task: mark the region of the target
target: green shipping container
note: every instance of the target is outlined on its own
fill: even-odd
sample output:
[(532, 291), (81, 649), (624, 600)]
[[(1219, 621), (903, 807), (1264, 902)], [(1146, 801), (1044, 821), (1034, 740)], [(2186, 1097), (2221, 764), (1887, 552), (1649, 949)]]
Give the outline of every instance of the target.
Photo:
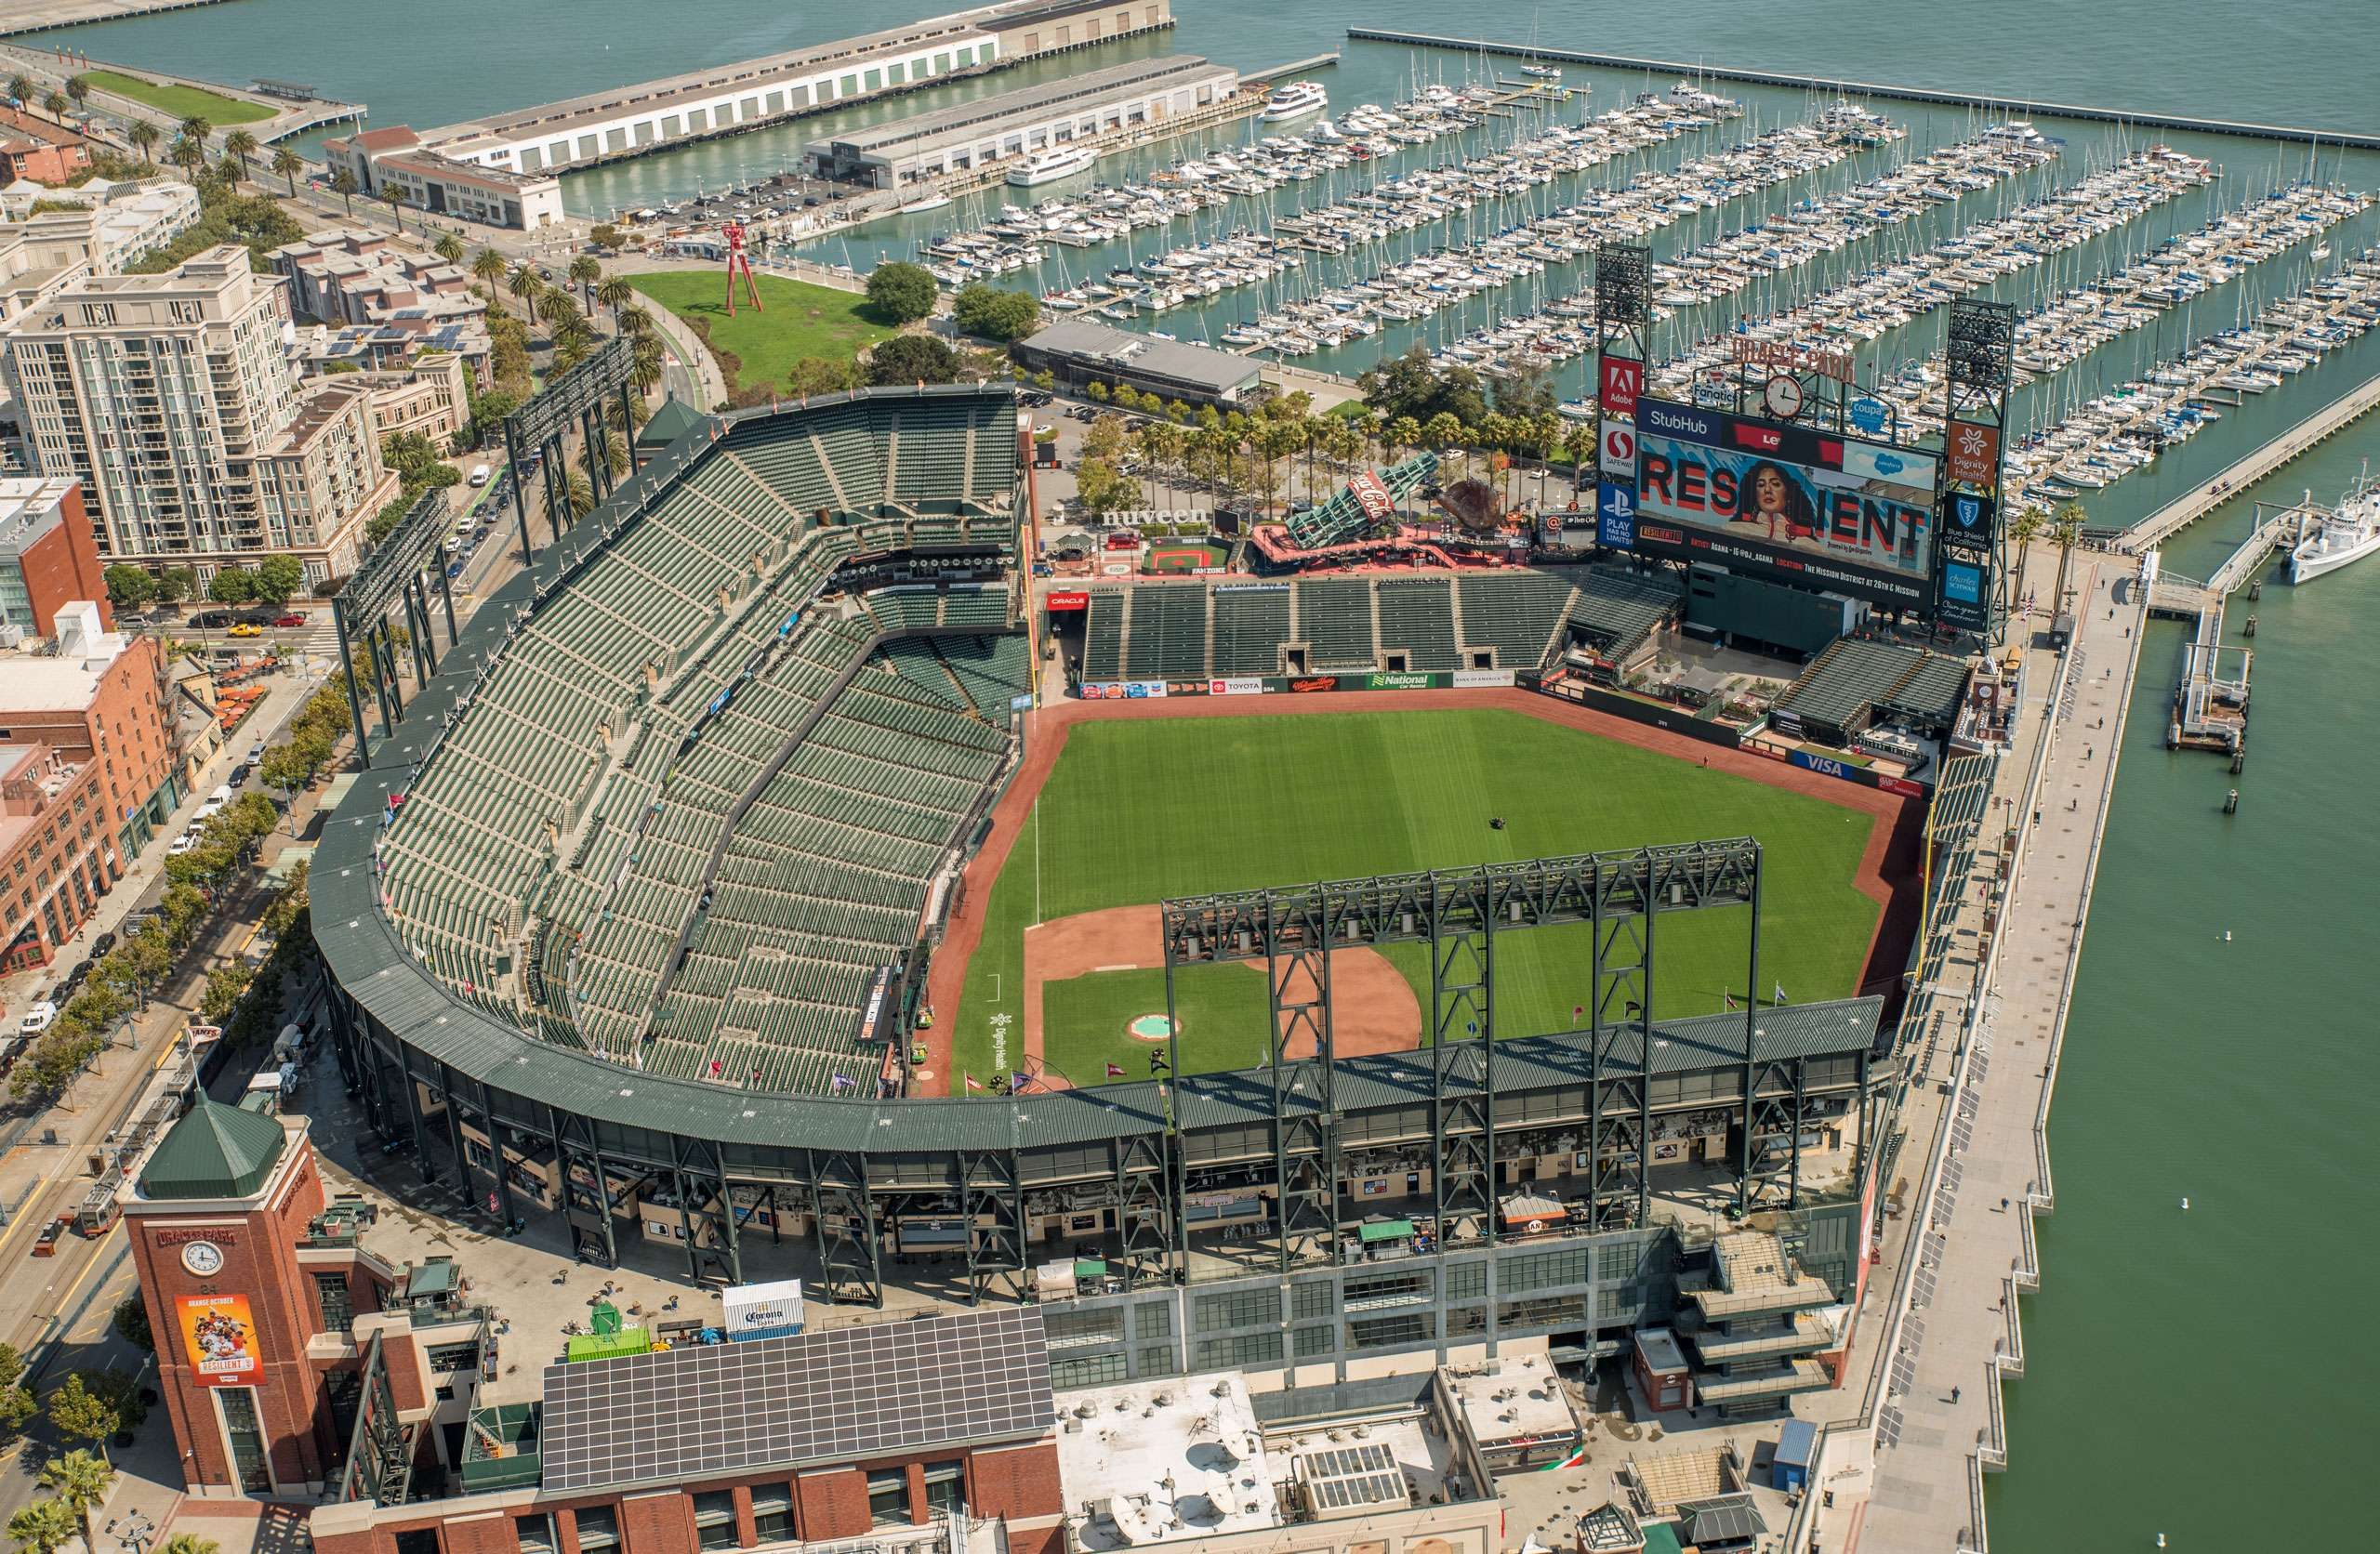
[(572, 1363), (615, 1358), (646, 1352), (650, 1347), (650, 1340), (645, 1328), (629, 1327), (614, 1334), (575, 1336), (566, 1341), (565, 1363)]

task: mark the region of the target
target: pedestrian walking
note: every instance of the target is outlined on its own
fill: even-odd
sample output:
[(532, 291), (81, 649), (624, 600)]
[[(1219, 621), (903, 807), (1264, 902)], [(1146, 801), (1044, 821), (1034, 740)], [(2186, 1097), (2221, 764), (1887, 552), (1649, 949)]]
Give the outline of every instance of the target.
[(1950, 1398), (1954, 1406), (1959, 1403), (1961, 1394), (1961, 1388), (1954, 1386)]

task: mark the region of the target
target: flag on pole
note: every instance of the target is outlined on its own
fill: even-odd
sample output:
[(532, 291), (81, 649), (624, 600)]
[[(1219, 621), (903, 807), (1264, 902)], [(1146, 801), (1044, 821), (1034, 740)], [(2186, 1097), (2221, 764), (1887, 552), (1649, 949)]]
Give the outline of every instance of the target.
[(832, 1091), (838, 1093), (852, 1087), (853, 1082), (846, 1075), (839, 1072), (832, 1075)]
[(1106, 1077), (1122, 1077), (1126, 1075), (1126, 1070), (1120, 1065), (1109, 1060), (1104, 1065)]
[(1787, 1001), (1786, 992), (1782, 987), (1781, 981), (1774, 984), (1773, 996), (1773, 1005), (1783, 1006)]
[(985, 1088), (980, 1082), (976, 1081), (971, 1073), (963, 1073), (963, 1076), (965, 1086), (968, 1090), (981, 1090)]
[(1022, 1071), (1012, 1071), (1011, 1076), (1012, 1091), (1022, 1091), (1028, 1083), (1028, 1078), (1025, 1073)]
[(1725, 1010), (1733, 1011), (1739, 1009), (1739, 1005), (1732, 995), (1731, 992), (1723, 993)]

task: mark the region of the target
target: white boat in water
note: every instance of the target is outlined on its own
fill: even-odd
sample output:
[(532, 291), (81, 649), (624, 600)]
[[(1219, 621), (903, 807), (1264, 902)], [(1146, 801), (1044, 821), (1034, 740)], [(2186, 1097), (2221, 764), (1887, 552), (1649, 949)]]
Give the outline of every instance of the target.
[(1268, 96), (1262, 117), (1264, 122), (1279, 122), (1298, 118), (1321, 111), (1328, 106), (1327, 90), (1321, 84), (1311, 81), (1301, 81), (1277, 87)]
[(2368, 477), (2360, 479), (2330, 513), (2320, 513), (2307, 507), (2307, 517), (2283, 565), (2283, 579), (2291, 585), (2301, 584), (2337, 570), (2380, 549), (2380, 483)]
[(947, 195), (933, 194), (902, 204), (897, 213), (904, 215), (923, 214), (946, 208), (953, 203)]
[(1564, 72), (1558, 67), (1537, 63), (1519, 66), (1522, 73), (1541, 79), (1559, 79)]
[(1030, 187), (1058, 180), (1090, 169), (1098, 160), (1098, 150), (1088, 145), (1067, 145), (1050, 148), (1037, 152), (1009, 169), (1005, 179), (1011, 186)]

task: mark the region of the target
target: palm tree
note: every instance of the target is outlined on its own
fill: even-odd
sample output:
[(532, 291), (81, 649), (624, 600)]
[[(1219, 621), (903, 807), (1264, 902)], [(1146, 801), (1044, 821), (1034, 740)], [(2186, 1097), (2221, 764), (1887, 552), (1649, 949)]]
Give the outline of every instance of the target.
[(161, 138), (161, 133), (156, 125), (144, 120), (136, 120), (127, 130), (127, 138), (145, 162), (152, 161), (154, 149)]
[(456, 266), (461, 263), (465, 251), (460, 239), (453, 232), (443, 232), (433, 244), (433, 250), (442, 262), (449, 266)]
[(361, 189), (351, 169), (341, 167), (333, 177), (331, 188), (341, 196), (346, 215), (352, 217), (351, 196)]
[(536, 297), (543, 285), (542, 280), (526, 259), (516, 262), (510, 272), (508, 287), (513, 296), (522, 303), (527, 321), (533, 324), (536, 322)]
[(392, 184), (382, 187), (380, 197), (389, 206), (392, 221), (401, 236), (403, 231), (402, 211), (406, 199), (403, 191)]
[(654, 326), (653, 317), (644, 308), (638, 306), (627, 306), (620, 309), (618, 321), (622, 331), (630, 336), (641, 340)]
[(87, 101), (91, 89), (87, 78), (78, 75), (68, 79), (64, 87), (79, 112), (87, 112)]
[(2028, 506), (2006, 527), (2007, 539), (2016, 549), (2017, 564), (2015, 583), (2008, 600), (2011, 616), (2019, 614), (2025, 596), (2024, 578), (2029, 543), (2042, 533), (2045, 526), (2043, 518), (2038, 509)]
[(1571, 462), (1574, 502), (1583, 494), (1583, 479), (1589, 458), (1596, 454), (1599, 443), (1596, 429), (1589, 423), (1579, 422), (1570, 424), (1562, 440), (1562, 451)]
[(582, 254), (573, 258), (567, 270), (568, 281), (583, 289), (586, 310), (591, 313), (594, 305), (593, 285), (602, 275), (601, 264), (593, 257)]
[(508, 267), (502, 257), (488, 247), (483, 247), (473, 257), (470, 267), (471, 273), (486, 288), (488, 296), (492, 301), (496, 295), (496, 287), (506, 276)]
[(102, 1503), (116, 1475), (114, 1468), (85, 1449), (76, 1449), (45, 1465), (37, 1479), (42, 1487), (52, 1492), (75, 1518), (86, 1549), (95, 1548), (90, 1524), (91, 1508)]
[(220, 1554), (218, 1544), (192, 1534), (181, 1533), (173, 1535), (158, 1547), (155, 1554)]
[(176, 138), (168, 151), (168, 158), (195, 182), (196, 169), (205, 163), (205, 152), (203, 145), (185, 135)]
[(62, 93), (54, 89), (46, 93), (43, 100), (44, 111), (52, 118), (62, 123), (70, 105), (70, 99)]
[(246, 182), (248, 175), (248, 159), (258, 152), (260, 148), (256, 137), (245, 128), (235, 128), (226, 135), (223, 144), (224, 153), (237, 165), (240, 181)]
[(6, 1528), (10, 1538), (27, 1554), (56, 1554), (61, 1547), (75, 1537), (79, 1525), (73, 1511), (57, 1500), (35, 1500), (10, 1516)]
[(2050, 521), (2050, 536), (2059, 548), (2059, 563), (2056, 587), (2054, 593), (2052, 607), (2053, 615), (2065, 610), (2072, 550), (2087, 520), (2087, 513), (2080, 500), (2070, 499), (2058, 506)]
[(289, 196), (295, 198), (295, 174), (303, 167), (303, 161), (295, 151), (285, 145), (275, 148), (271, 163), (271, 171), (284, 177), (287, 181)]
[(10, 96), (19, 105), (30, 99), (34, 88), (30, 77), (21, 73), (11, 75), (8, 82), (8, 91)]
[(612, 310), (616, 323), (624, 323), (624, 310), (635, 294), (634, 289), (624, 278), (615, 275), (604, 277), (595, 289), (594, 295), (597, 302)]
[(591, 485), (587, 475), (583, 471), (575, 469), (569, 472), (567, 482), (568, 502), (574, 520), (584, 517), (592, 511), (596, 504)]
[(178, 126), (178, 134), (203, 145), (213, 134), (213, 125), (202, 115), (192, 114), (182, 119)]

